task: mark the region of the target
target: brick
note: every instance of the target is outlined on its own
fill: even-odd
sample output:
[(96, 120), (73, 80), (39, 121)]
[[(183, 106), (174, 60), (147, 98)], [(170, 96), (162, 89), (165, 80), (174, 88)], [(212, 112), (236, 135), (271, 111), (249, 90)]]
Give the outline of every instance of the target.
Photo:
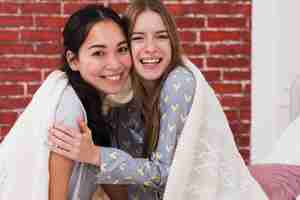
[(3, 109), (21, 109), (25, 108), (28, 104), (30, 102), (31, 98), (1, 98), (0, 101), (0, 110)]
[(3, 124), (10, 124), (14, 123), (17, 118), (17, 116), (18, 116), (16, 112), (0, 112), (0, 123)]
[(65, 2), (63, 5), (63, 14), (67, 14), (70, 15), (72, 14), (79, 9), (84, 7), (90, 4), (87, 3), (81, 2), (80, 3), (66, 2)]
[(23, 3), (21, 6), (21, 13), (28, 14), (36, 13), (41, 14), (59, 14), (60, 12), (60, 7), (61, 7), (60, 3)]
[(31, 16), (0, 16), (0, 27), (10, 27), (27, 26), (33, 26), (33, 17)]
[(60, 58), (50, 58), (44, 57), (46, 58), (6, 58), (0, 59), (0, 68), (16, 68), (21, 69), (19, 68), (25, 69), (30, 68), (34, 69), (51, 68), (56, 68), (60, 66), (61, 65), (61, 61)]
[(41, 80), (41, 73), (37, 71), (26, 71), (22, 72), (14, 71), (10, 71), (6, 72), (1, 72), (0, 75), (0, 82), (5, 81), (39, 81)]
[(0, 96), (18, 95), (23, 95), (24, 93), (24, 89), (22, 85), (0, 85)]
[(207, 65), (208, 67), (219, 68), (250, 68), (250, 59), (246, 58), (207, 58)]
[(217, 83), (212, 83), (211, 85), (216, 92), (217, 93), (223, 94), (234, 93), (240, 93), (242, 92), (242, 88), (241, 84), (238, 83), (234, 84)]
[(63, 17), (54, 17), (46, 16), (48, 17), (41, 16), (37, 16), (36, 19), (36, 26), (39, 27), (50, 27), (54, 29), (54, 28), (58, 29), (56, 28), (63, 28), (67, 20), (67, 18)]
[(251, 93), (251, 85), (250, 84), (246, 84), (243, 89), (243, 92), (248, 94)]
[(197, 37), (195, 32), (185, 31), (181, 31), (180, 33), (179, 31), (180, 41), (183, 42), (192, 42), (196, 41)]
[(202, 42), (209, 41), (207, 42), (225, 41), (240, 41), (242, 37), (241, 36), (241, 32), (237, 31), (201, 31), (200, 34), (200, 39)]
[(191, 6), (194, 6), (190, 4), (183, 4), (179, 6), (177, 5), (179, 4), (169, 4), (167, 5), (166, 5), (169, 12), (175, 15), (180, 16), (181, 16), (191, 13)]
[(241, 34), (241, 41), (251, 43), (251, 31), (249, 30), (245, 31), (242, 31)]
[(250, 133), (251, 127), (252, 126), (248, 123), (241, 123), (240, 128), (240, 133)]
[(181, 17), (177, 17), (176, 19), (175, 17), (176, 24), (178, 28), (198, 28), (196, 29), (204, 28), (205, 24), (205, 22), (204, 18)]
[(244, 160), (245, 160), (246, 164), (250, 163), (249, 162), (250, 154), (250, 150), (248, 149), (239, 149), (239, 152)]
[(52, 41), (50, 42), (56, 41), (60, 41), (61, 39), (61, 32), (57, 31), (49, 31), (41, 30), (38, 30), (34, 31), (22, 31), (21, 34), (21, 39), (24, 41)]
[(204, 66), (203, 61), (204, 63), (203, 59), (199, 58), (190, 58), (191, 62), (195, 65), (200, 69), (203, 68), (203, 64)]
[(36, 53), (41, 54), (59, 54), (60, 54), (60, 56), (63, 51), (62, 45), (56, 44), (40, 44), (36, 45)]
[(201, 55), (206, 53), (206, 47), (203, 45), (183, 45), (184, 52), (187, 54), (194, 55)]
[(219, 81), (221, 78), (221, 72), (219, 71), (203, 71), (202, 69), (202, 72), (206, 80), (210, 82), (213, 81)]
[(222, 17), (217, 18), (215, 17), (210, 17), (207, 22), (208, 26), (208, 27), (213, 28), (246, 28), (247, 24), (247, 18), (242, 18)]
[(217, 14), (224, 15), (233, 15), (240, 14), (246, 16), (250, 16), (251, 14), (251, 5), (249, 4), (235, 4), (234, 2), (230, 2), (230, 1), (226, 3), (213, 3), (209, 4), (201, 3), (195, 4), (190, 8), (190, 12), (195, 13), (200, 13), (204, 15), (219, 15)]
[[(1, 58), (0, 61), (0, 68), (3, 69), (8, 69), (17, 67), (22, 66), (23, 62), (22, 63), (22, 59), (18, 58), (13, 58), (15, 59), (9, 58)], [(0, 76), (1, 74), (3, 72), (0, 72)]]
[(27, 95), (33, 95), (41, 85), (42, 84), (33, 84), (35, 85), (31, 84), (27, 86), (28, 90), (27, 88)]
[(0, 2), (0, 13), (5, 14), (12, 14), (17, 13), (18, 9), (18, 7), (19, 7), (17, 3), (2, 2), (1, 4)]
[(33, 47), (32, 45), (24, 44), (17, 44), (19, 43), (11, 44), (1, 44), (0, 42), (0, 54), (31, 54), (35, 51), (33, 51)]
[(24, 59), (24, 66), (26, 66), (32, 68), (38, 69), (51, 68), (51, 69), (59, 67), (61, 64), (61, 59), (59, 58), (50, 58), (44, 57), (46, 58), (30, 58)]
[(18, 39), (18, 32), (16, 31), (8, 31), (0, 30), (0, 43), (5, 42), (13, 41), (17, 41)]
[(250, 45), (246, 44), (233, 44), (229, 45), (211, 45), (209, 48), (209, 52), (210, 54), (221, 55), (250, 55), (251, 51)]
[(224, 80), (242, 80), (240, 81), (245, 80), (251, 80), (251, 72), (247, 71), (249, 72), (233, 71), (235, 72), (224, 72), (223, 77)]
[(223, 107), (239, 107), (241, 104), (243, 97), (226, 96), (225, 96), (221, 98), (220, 101), (220, 102)]
[(232, 123), (237, 122), (239, 119), (238, 115), (238, 111), (232, 110), (226, 110), (224, 111), (226, 116), (229, 122), (230, 121)]
[(241, 119), (244, 120), (249, 120), (250, 122), (251, 118), (251, 114), (250, 110), (242, 110), (240, 114)]
[[(8, 124), (8, 125), (0, 127), (1, 132), (0, 133), (0, 138), (1, 136), (3, 141), (4, 138), (9, 132), (12, 126), (12, 124)], [(1, 143), (1, 138), (0, 141)]]
[(237, 141), (238, 139), (239, 132), (240, 128), (240, 124), (236, 122), (232, 122), (234, 123), (229, 123), (229, 126), (233, 134), (235, 140)]
[(241, 147), (249, 147), (250, 145), (250, 139), (249, 135), (244, 134), (240, 134), (238, 138), (238, 145)]

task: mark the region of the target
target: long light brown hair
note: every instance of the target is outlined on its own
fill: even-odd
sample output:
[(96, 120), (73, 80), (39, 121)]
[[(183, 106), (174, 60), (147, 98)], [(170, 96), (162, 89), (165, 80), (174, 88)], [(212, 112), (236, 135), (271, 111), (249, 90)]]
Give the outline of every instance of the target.
[(142, 12), (149, 10), (153, 11), (159, 14), (167, 30), (171, 46), (171, 60), (161, 78), (155, 81), (155, 88), (151, 94), (147, 94), (146, 89), (145, 83), (142, 77), (139, 76), (137, 72), (133, 68), (133, 86), (135, 90), (135, 94), (138, 99), (142, 102), (142, 110), (145, 123), (144, 151), (144, 156), (150, 157), (152, 152), (155, 151), (159, 137), (160, 125), (160, 111), (159, 107), (160, 103), (160, 95), (162, 87), (165, 81), (169, 74), (175, 67), (180, 65), (183, 66), (183, 63), (181, 57), (181, 49), (179, 41), (179, 37), (177, 32), (177, 28), (174, 20), (163, 4), (163, 3), (158, 0), (133, 0), (130, 4), (126, 12), (126, 15), (129, 21), (129, 39), (130, 39), (137, 19)]

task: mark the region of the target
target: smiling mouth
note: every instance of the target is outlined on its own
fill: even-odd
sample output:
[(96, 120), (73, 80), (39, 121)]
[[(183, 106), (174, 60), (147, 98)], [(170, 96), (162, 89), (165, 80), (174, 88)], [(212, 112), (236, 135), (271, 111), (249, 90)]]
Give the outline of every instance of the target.
[(142, 58), (144, 59), (140, 59), (140, 61), (142, 64), (151, 65), (155, 64), (155, 65), (160, 63), (162, 60), (162, 58)]
[(106, 76), (106, 80), (107, 79), (111, 80), (116, 81), (121, 79), (121, 75), (116, 75), (112, 76)]
[(122, 79), (124, 73), (120, 73), (122, 74), (119, 74), (115, 75), (117, 74), (111, 75), (100, 76), (100, 78), (109, 80), (114, 81), (118, 81)]

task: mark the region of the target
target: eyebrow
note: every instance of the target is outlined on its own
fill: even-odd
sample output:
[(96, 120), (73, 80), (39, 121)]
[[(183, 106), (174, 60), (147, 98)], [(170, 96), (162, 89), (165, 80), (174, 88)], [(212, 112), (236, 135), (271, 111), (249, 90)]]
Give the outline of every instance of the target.
[[(94, 44), (96, 45), (92, 45), (88, 47), (88, 49), (97, 48), (103, 48), (103, 49), (108, 47), (106, 45), (98, 44)], [(125, 40), (122, 41), (117, 44), (117, 46), (120, 46), (124, 44), (127, 44), (127, 41)]]
[(168, 33), (168, 31), (166, 30), (162, 30), (155, 32), (159, 34), (164, 33)]
[[(154, 32), (157, 34), (165, 33), (168, 33), (168, 31), (166, 30), (161, 30)], [(137, 34), (145, 34), (145, 32), (133, 32), (132, 35)]]

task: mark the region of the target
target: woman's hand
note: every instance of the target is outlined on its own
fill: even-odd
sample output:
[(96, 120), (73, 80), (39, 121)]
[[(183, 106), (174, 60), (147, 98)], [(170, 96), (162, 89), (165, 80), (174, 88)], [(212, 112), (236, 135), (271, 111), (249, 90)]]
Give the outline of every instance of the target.
[(68, 158), (73, 160), (100, 166), (100, 147), (94, 145), (92, 139), (91, 130), (87, 126), (85, 122), (81, 120), (78, 121), (80, 132), (62, 125), (63, 124), (58, 124), (49, 129), (48, 139), (49, 147), (50, 145), (50, 150)]

